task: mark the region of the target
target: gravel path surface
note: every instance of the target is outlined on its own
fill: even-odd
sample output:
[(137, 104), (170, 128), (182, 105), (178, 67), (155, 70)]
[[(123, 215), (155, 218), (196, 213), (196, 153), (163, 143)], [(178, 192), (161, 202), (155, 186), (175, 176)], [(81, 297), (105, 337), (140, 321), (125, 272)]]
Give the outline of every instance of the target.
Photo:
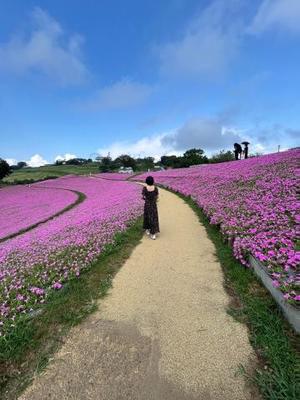
[(240, 364), (250, 368), (257, 360), (249, 343), (247, 328), (225, 313), (230, 300), (223, 287), (222, 271), (214, 253), (214, 247), (193, 211), (177, 196), (166, 191), (160, 190), (159, 210), (160, 214), (161, 234), (155, 242), (145, 236), (115, 278), (109, 295), (100, 302), (98, 311), (92, 315), (83, 323), (73, 329), (62, 347), (43, 374), (36, 377), (33, 383), (19, 399), (26, 400), (47, 399), (148, 400), (187, 400), (191, 399), (216, 400), (233, 400), (256, 399), (257, 395), (245, 382), (244, 378), (238, 373)]

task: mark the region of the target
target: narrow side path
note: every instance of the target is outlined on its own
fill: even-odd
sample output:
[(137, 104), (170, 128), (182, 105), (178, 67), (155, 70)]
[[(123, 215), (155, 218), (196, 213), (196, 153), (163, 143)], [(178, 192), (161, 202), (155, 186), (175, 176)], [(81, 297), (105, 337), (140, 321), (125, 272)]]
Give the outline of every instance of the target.
[(238, 372), (240, 363), (247, 367), (257, 361), (249, 342), (246, 326), (237, 322), (225, 312), (230, 300), (223, 287), (223, 277), (221, 268), (214, 254), (214, 247), (193, 211), (178, 196), (160, 189), (159, 212), (162, 233), (155, 242), (145, 236), (115, 278), (109, 295), (99, 303), (99, 310), (88, 318), (84, 323), (74, 328), (61, 349), (43, 374), (39, 376), (20, 398), (24, 400), (46, 399), (149, 400), (182, 400), (186, 399), (221, 400), (239, 400), (256, 398)]

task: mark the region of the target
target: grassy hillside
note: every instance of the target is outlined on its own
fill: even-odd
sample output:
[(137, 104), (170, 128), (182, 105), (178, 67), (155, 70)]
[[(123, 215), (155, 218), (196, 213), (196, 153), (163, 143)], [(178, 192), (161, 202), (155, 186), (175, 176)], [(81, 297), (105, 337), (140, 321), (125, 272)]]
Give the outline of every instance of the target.
[(54, 165), (44, 166), (36, 168), (25, 168), (15, 171), (3, 180), (3, 182), (10, 183), (21, 183), (28, 180), (36, 181), (44, 179), (48, 177), (58, 177), (69, 174), (73, 174), (80, 175), (99, 172), (99, 164), (95, 163), (90, 163), (83, 165)]

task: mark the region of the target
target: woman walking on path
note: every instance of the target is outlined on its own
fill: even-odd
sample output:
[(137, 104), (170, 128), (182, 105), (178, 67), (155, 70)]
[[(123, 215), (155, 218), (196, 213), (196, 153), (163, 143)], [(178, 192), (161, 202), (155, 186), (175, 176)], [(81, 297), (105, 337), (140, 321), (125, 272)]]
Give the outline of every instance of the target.
[(148, 176), (146, 179), (146, 185), (143, 189), (142, 194), (144, 201), (145, 199), (144, 212), (144, 218), (143, 227), (146, 231), (146, 235), (150, 235), (151, 239), (156, 240), (156, 235), (159, 231), (159, 226), (157, 206), (158, 194), (158, 190), (156, 186), (154, 186), (154, 180), (152, 176)]

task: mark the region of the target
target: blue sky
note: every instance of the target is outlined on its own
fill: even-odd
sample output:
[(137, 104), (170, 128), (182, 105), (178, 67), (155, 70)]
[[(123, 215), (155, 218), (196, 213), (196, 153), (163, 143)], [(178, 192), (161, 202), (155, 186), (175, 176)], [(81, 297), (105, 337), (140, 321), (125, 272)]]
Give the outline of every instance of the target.
[(34, 167), (52, 161), (58, 157), (67, 158), (74, 156), (88, 157), (94, 153), (117, 155), (127, 153), (136, 156), (179, 154), (191, 147), (201, 147), (209, 154), (225, 149), (231, 149), (234, 141), (250, 140), (252, 152), (273, 152), (279, 143), (282, 149), (299, 145), (300, 129), (300, 52), (300, 0), (167, 0), (163, 1), (143, 0), (84, 0), (47, 0), (41, 1), (3, 0), (0, 5), (0, 129), (1, 141), (0, 156), (12, 162), (26, 160)]

